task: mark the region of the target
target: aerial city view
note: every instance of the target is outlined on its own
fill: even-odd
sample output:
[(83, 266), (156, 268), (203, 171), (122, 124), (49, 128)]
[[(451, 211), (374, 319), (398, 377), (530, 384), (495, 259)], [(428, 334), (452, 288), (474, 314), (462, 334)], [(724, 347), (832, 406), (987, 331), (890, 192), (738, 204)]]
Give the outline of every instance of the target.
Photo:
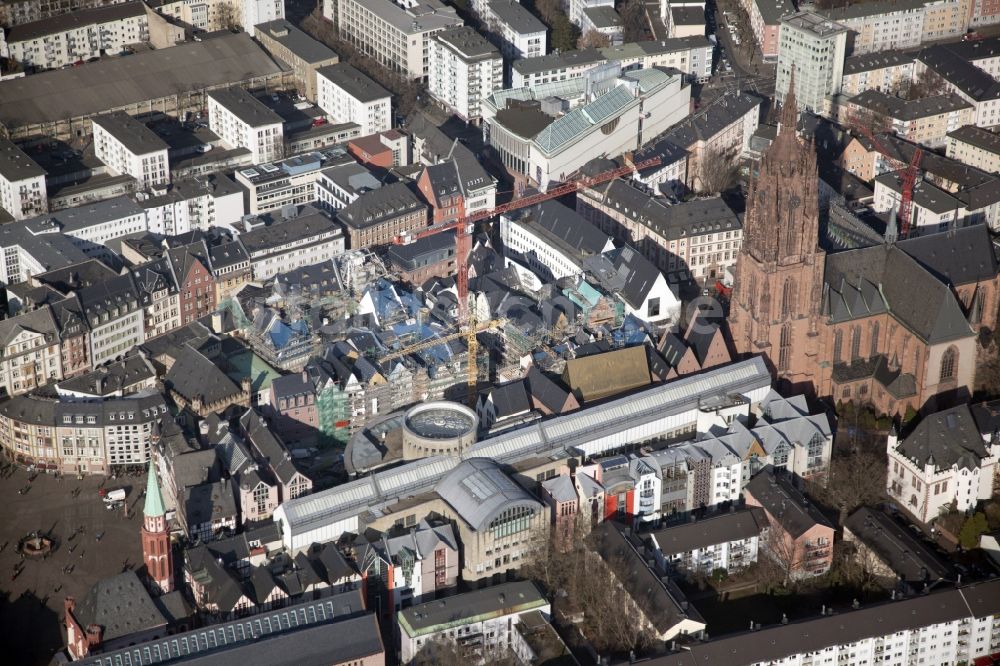
[(197, 666), (1000, 666), (1000, 0), (0, 0), (0, 666)]

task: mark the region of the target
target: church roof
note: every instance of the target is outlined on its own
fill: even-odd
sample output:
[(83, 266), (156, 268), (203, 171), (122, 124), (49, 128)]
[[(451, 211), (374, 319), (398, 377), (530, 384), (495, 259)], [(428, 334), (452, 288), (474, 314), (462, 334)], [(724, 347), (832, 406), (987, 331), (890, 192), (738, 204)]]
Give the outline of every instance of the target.
[[(880, 245), (833, 254), (827, 258), (825, 281), (827, 286), (824, 312), (832, 322), (851, 321), (888, 311), (901, 323), (926, 342), (932, 344), (965, 337), (973, 334), (964, 314), (952, 291), (923, 265), (897, 245)], [(948, 244), (954, 241), (953, 236), (937, 234), (933, 237), (938, 246), (937, 253), (949, 256)]]

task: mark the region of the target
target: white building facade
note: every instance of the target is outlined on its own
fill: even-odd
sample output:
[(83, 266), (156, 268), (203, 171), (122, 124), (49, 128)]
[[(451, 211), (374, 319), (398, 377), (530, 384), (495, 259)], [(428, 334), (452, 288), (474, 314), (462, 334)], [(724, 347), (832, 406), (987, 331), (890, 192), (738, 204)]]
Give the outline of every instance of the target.
[(357, 123), (361, 128), (361, 135), (366, 136), (390, 130), (392, 126), (391, 93), (361, 72), (346, 62), (317, 69), (317, 104), (337, 123)]
[(503, 61), (499, 51), (473, 29), (464, 26), (441, 31), (430, 41), (428, 91), (441, 105), (467, 122), (478, 122), (481, 118), (481, 101), (495, 90), (503, 88)]
[(252, 162), (256, 164), (277, 160), (283, 156), (283, 122), (281, 118), (242, 88), (230, 88), (230, 89), (210, 91), (207, 96), (209, 128), (233, 148), (241, 147), (250, 150)]

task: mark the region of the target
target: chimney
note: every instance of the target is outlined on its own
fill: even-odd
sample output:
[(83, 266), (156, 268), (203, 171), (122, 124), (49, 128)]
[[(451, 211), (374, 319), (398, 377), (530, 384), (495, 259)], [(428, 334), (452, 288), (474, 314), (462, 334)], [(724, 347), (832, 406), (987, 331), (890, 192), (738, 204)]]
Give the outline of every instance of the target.
[(92, 651), (100, 646), (102, 638), (102, 629), (99, 625), (91, 624), (86, 628), (86, 632), (88, 651)]

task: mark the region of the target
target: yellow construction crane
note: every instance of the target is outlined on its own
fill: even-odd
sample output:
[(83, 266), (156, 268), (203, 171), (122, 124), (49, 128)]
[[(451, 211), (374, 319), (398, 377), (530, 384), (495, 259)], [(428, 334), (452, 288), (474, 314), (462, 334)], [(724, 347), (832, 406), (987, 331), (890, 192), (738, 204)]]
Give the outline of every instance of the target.
[(498, 329), (504, 326), (507, 320), (500, 318), (477, 324), (474, 320), (467, 326), (457, 331), (417, 343), (389, 353), (379, 357), (379, 361), (388, 361), (422, 351), (459, 338), (465, 337), (468, 351), (467, 366), (467, 401), (470, 406), (474, 406), (478, 381), (478, 368), (477, 357), (478, 345), (477, 334), (492, 329)]

